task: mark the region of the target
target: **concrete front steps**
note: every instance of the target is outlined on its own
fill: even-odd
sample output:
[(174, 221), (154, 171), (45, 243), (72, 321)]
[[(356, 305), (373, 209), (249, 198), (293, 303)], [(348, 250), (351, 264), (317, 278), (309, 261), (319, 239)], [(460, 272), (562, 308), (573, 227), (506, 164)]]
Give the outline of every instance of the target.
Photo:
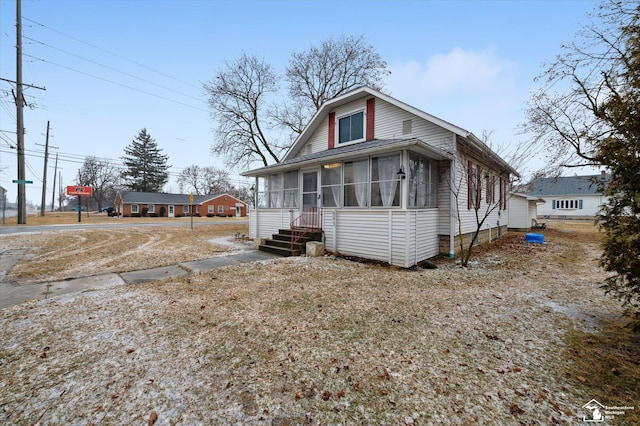
[[(288, 229), (280, 229), (278, 234), (273, 234), (271, 239), (265, 240), (265, 244), (259, 245), (259, 250), (286, 257), (293, 256), (298, 256), (306, 252), (306, 243), (308, 242), (315, 241), (322, 242), (322, 231), (316, 230), (307, 232), (304, 236), (299, 238), (297, 242), (291, 247), (292, 230)], [(298, 232), (305, 231), (303, 230), (295, 230)]]

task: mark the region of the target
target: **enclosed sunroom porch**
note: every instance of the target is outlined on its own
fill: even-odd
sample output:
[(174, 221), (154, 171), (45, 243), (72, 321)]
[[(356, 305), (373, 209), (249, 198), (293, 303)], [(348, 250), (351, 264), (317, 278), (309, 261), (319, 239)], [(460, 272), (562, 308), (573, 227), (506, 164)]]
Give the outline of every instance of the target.
[(250, 211), (250, 237), (256, 239), (269, 238), (281, 229), (289, 229), (299, 224), (323, 231), (325, 250), (338, 254), (378, 260), (404, 267), (412, 266), (439, 253), (439, 235), (450, 233), (450, 199), (449, 186), (446, 181), (452, 158), (449, 154), (414, 139), (409, 140), (373, 141), (364, 144), (348, 146), (291, 159), (279, 164), (244, 173), (254, 178), (255, 209)]

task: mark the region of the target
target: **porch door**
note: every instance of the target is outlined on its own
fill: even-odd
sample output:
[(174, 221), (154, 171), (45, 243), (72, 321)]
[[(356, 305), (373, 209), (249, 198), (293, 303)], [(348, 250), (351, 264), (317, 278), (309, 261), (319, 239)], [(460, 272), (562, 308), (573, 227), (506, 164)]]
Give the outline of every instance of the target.
[(318, 185), (319, 181), (318, 176), (318, 170), (303, 172), (302, 195), (303, 199), (302, 204), (303, 211), (307, 210), (313, 207), (317, 207), (319, 198)]

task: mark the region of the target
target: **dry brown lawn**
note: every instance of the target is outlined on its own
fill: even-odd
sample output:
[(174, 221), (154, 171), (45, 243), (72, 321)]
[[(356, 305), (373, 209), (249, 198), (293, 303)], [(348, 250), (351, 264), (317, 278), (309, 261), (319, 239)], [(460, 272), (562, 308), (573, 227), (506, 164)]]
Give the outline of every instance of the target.
[[(214, 256), (231, 250), (228, 246), (220, 243), (217, 239), (231, 236), (248, 234), (248, 225), (242, 222), (226, 224), (215, 224), (216, 218), (197, 218), (200, 223), (191, 230), (189, 219), (180, 220), (183, 226), (175, 227), (139, 227), (52, 231), (41, 233), (26, 233), (18, 235), (0, 235), (0, 245), (5, 249), (27, 249), (26, 254), (22, 261), (15, 265), (5, 279), (17, 283), (32, 281), (52, 281), (110, 272), (123, 272), (171, 265)], [(139, 223), (158, 219), (116, 219), (103, 217), (98, 219), (94, 223), (102, 222), (128, 224), (133, 220)], [(62, 219), (45, 216), (46, 220), (36, 221), (32, 224), (65, 223), (67, 214), (63, 214)], [(176, 223), (175, 219), (171, 219), (172, 223)]]
[[(545, 233), (546, 245), (524, 244), (521, 234), (512, 234), (478, 252), (472, 267), (464, 269), (442, 259), (437, 270), (408, 270), (356, 263), (334, 258), (292, 258), (226, 267), (180, 279), (124, 286), (22, 305), (0, 311), (0, 424), (142, 424), (156, 418), (155, 424), (249, 424), (282, 425), (315, 424), (579, 424), (585, 413), (581, 406), (594, 398), (606, 405), (635, 406), (636, 410), (617, 417), (608, 424), (637, 424), (640, 407), (638, 381), (638, 338), (622, 332), (620, 307), (597, 288), (605, 275), (597, 266), (597, 234), (590, 224), (553, 223)], [(608, 365), (612, 345), (620, 358), (613, 372)]]

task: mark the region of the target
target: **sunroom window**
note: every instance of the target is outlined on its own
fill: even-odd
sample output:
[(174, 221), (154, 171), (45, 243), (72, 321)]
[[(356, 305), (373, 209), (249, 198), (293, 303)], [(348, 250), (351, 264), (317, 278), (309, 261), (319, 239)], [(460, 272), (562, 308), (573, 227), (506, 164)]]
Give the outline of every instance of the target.
[(341, 192), (342, 172), (342, 163), (338, 162), (338, 163), (327, 164), (322, 166), (321, 178), (322, 192), (322, 205), (325, 207), (341, 207), (341, 198), (342, 190)]
[(368, 166), (369, 164), (369, 159), (364, 159), (364, 160), (344, 162), (344, 207), (368, 207), (369, 172)]
[(274, 174), (269, 176), (268, 186), (269, 202), (269, 207), (274, 208), (283, 208), (283, 174)]
[(284, 173), (284, 208), (298, 208), (298, 171), (293, 171)]
[(400, 167), (400, 154), (375, 157), (371, 157), (371, 205), (389, 207), (400, 205), (400, 189), (398, 171)]
[(434, 161), (414, 153), (409, 153), (409, 160), (408, 189), (409, 190), (408, 199), (408, 207), (437, 207), (437, 163)]
[(338, 119), (338, 142), (343, 143), (361, 140), (364, 140), (364, 110), (350, 115), (342, 117)]
[[(298, 170), (289, 172), (269, 175), (265, 183), (260, 178), (259, 185), (259, 190), (263, 184), (265, 187), (264, 191), (258, 191), (258, 207), (283, 208), (297, 208), (299, 203), (298, 180)], [(266, 201), (262, 201), (262, 192)]]

